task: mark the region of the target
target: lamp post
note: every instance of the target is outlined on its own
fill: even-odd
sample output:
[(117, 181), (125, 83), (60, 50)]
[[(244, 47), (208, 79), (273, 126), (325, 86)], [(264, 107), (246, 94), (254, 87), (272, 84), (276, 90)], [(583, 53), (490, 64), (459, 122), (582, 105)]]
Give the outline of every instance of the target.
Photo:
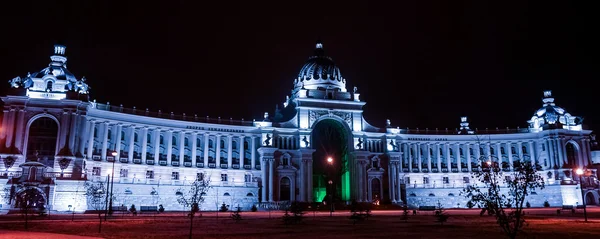
[[(334, 190), (333, 189), (333, 182), (332, 178), (334, 177), (330, 177), (330, 179), (328, 182), (328, 183), (330, 187), (329, 199), (330, 203), (330, 217), (331, 217), (334, 210), (333, 195)], [(332, 157), (328, 157), (327, 160), (328, 165), (330, 166), (332, 171), (333, 171), (333, 159)]]
[(108, 210), (108, 214), (110, 214), (112, 215), (113, 194), (114, 182), (114, 173), (115, 175), (114, 169), (117, 153), (116, 151), (112, 151), (111, 154), (113, 156), (112, 169), (111, 173), (110, 192), (110, 196)]
[(584, 213), (585, 222), (588, 222), (587, 217), (586, 207), (585, 196), (583, 186), (583, 178), (584, 170), (580, 168), (578, 169), (576, 169), (576, 174), (579, 175), (580, 187), (581, 192), (582, 196), (583, 205)]

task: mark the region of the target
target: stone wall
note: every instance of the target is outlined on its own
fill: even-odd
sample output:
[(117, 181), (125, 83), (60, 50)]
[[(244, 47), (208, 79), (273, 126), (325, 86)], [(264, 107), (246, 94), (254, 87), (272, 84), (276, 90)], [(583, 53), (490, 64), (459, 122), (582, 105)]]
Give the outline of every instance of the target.
[[(113, 206), (125, 205), (129, 208), (133, 203), (139, 211), (140, 206), (157, 206), (161, 203), (166, 211), (181, 211), (186, 209), (177, 202), (177, 193), (179, 189), (184, 195), (188, 192), (190, 187), (181, 185), (166, 185), (136, 184), (127, 184), (115, 183), (113, 193), (114, 197)], [(214, 211), (219, 209), (222, 203), (229, 205), (231, 210), (238, 206), (245, 210), (250, 210), (250, 208), (258, 203), (258, 188), (254, 187), (235, 187), (215, 186), (209, 189), (204, 202), (201, 206), (201, 210), (210, 211)], [(59, 181), (54, 192), (55, 196), (53, 204), (53, 209), (59, 211), (69, 211), (68, 205), (72, 205), (77, 212), (79, 208), (86, 207), (85, 189), (83, 186), (84, 181)], [(157, 194), (151, 194), (154, 190)], [(86, 209), (93, 209), (89, 207)]]
[[(420, 206), (436, 206), (439, 201), (444, 208), (467, 208), (468, 197), (461, 195), (462, 188), (407, 188), (407, 202), (408, 206), (417, 208)], [(578, 189), (577, 185), (549, 185), (542, 190), (538, 190), (527, 197), (526, 202), (528, 201), (532, 207), (543, 207), (544, 202), (548, 201), (551, 207), (555, 207), (565, 205), (575, 205), (579, 202), (581, 202), (581, 196), (577, 193)]]

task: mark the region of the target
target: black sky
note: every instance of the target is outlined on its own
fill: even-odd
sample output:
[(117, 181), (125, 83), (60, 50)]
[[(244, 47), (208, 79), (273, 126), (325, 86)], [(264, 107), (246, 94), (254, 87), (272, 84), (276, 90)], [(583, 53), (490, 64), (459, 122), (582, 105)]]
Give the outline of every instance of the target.
[[(276, 3), (237, 2), (173, 1), (126, 1), (110, 2), (76, 1), (72, 3), (45, 1), (22, 1), (20, 6), (4, 5), (0, 18), (2, 54), (0, 58), (2, 82), (40, 70), (48, 65), (53, 43), (59, 43), (67, 45), (68, 67), (77, 77), (86, 76), (91, 87), (92, 98), (100, 102), (168, 112), (251, 119), (260, 119), (264, 111), (273, 112), (275, 104), (283, 102), (305, 60), (311, 55), (316, 40), (321, 37), (327, 54), (335, 60), (348, 82), (347, 89), (357, 86), (366, 105), (365, 116), (370, 123), (382, 127), (386, 118), (391, 119), (394, 126), (417, 128), (457, 128), (460, 116), (469, 115), (472, 128), (525, 127), (526, 122), (541, 105), (542, 90), (552, 89), (558, 104), (574, 115), (582, 116), (588, 128), (600, 128), (600, 116), (596, 109), (597, 89), (595, 85), (600, 75), (597, 7), (581, 1), (564, 1), (560, 3), (518, 1), (514, 3), (503, 1), (493, 4), (482, 1), (463, 2), (459, 1), (399, 1), (393, 4), (372, 3), (355, 5), (347, 1), (314, 3), (281, 1)], [(0, 86), (0, 96), (10, 86), (3, 82)]]

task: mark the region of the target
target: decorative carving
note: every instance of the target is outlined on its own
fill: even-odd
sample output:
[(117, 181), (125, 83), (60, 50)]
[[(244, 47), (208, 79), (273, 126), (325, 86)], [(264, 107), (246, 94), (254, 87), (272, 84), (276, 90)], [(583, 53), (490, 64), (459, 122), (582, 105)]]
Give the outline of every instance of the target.
[(363, 142), (362, 138), (358, 138), (358, 144), (356, 146), (357, 149), (362, 150), (363, 148)]
[(67, 158), (63, 158), (59, 161), (59, 165), (61, 169), (61, 171), (65, 170), (69, 165), (71, 161), (71, 160)]
[(8, 169), (13, 166), (16, 160), (16, 158), (12, 156), (7, 156), (9, 157), (4, 158), (3, 163), (4, 161), (5, 169)]
[(302, 140), (303, 144), (304, 142), (304, 147), (307, 147), (308, 149), (309, 145), (310, 145), (306, 135), (305, 135)]
[(320, 110), (316, 110), (314, 111), (309, 111), (309, 118), (311, 123), (313, 123), (317, 121), (317, 120), (325, 115), (329, 117), (334, 117), (336, 116), (340, 118), (348, 124), (349, 126), (352, 125), (352, 114), (347, 112), (336, 112)]
[(266, 146), (271, 146), (271, 139), (272, 139), (270, 135), (271, 134), (266, 134), (266, 138), (264, 142), (262, 143)]
[(393, 151), (398, 151), (398, 145), (395, 143), (393, 139), (391, 141), (390, 139), (390, 144), (393, 148)]

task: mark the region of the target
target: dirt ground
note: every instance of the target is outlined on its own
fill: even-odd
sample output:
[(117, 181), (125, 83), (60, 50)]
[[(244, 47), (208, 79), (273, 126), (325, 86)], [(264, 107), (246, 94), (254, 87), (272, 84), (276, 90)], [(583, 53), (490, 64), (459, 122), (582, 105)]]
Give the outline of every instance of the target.
[[(218, 221), (215, 213), (204, 213), (202, 217), (196, 218), (194, 225), (194, 238), (360, 238), (389, 238), (393, 237), (416, 238), (506, 238), (492, 216), (479, 216), (478, 210), (448, 210), (449, 220), (443, 225), (437, 224), (431, 212), (425, 212), (410, 216), (406, 222), (400, 219), (401, 211), (374, 211), (372, 217), (367, 220), (353, 224), (349, 218), (350, 212), (335, 212), (332, 218), (328, 212), (307, 212), (303, 222), (297, 225), (283, 225), (281, 218), (284, 212), (242, 212), (242, 221), (236, 223), (228, 217), (231, 213), (219, 213)], [(102, 233), (98, 233), (98, 220), (92, 215), (77, 215), (72, 222), (70, 215), (52, 215), (43, 219), (35, 219), (29, 223), (29, 231), (107, 238), (188, 238), (189, 220), (179, 212), (159, 215), (125, 216), (117, 216), (102, 223)], [(566, 211), (556, 216), (556, 209), (529, 210), (528, 224), (520, 238), (575, 238), (594, 237), (600, 234), (600, 208), (588, 210), (589, 222), (585, 223), (581, 211), (574, 214)], [(0, 229), (4, 231), (24, 231), (22, 219), (16, 215), (2, 215), (0, 219)]]

